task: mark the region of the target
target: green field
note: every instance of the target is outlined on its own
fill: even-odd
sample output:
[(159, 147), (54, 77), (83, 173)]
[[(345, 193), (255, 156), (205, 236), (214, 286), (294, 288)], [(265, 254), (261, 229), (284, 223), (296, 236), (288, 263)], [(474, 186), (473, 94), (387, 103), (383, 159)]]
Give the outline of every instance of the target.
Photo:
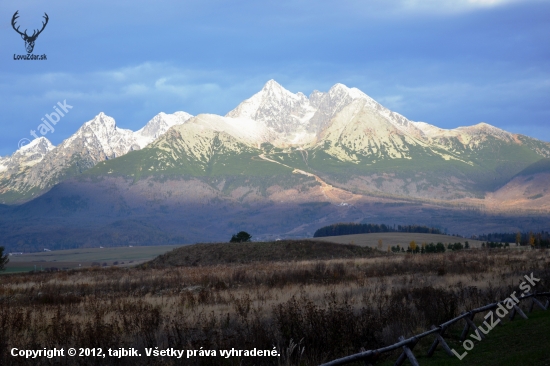
[[(426, 356), (427, 351), (434, 337), (426, 337), (426, 342), (420, 342), (413, 351), (420, 365), (425, 366), (533, 366), (545, 366), (550, 365), (550, 311), (536, 311), (526, 315), (530, 318), (526, 321), (517, 316), (514, 321), (503, 320), (503, 326), (497, 326), (487, 335), (487, 339), (480, 342), (475, 341), (473, 349), (461, 360), (455, 357), (451, 358), (439, 347), (431, 359)], [(449, 346), (461, 354), (465, 351), (458, 341), (447, 340)], [(385, 366), (392, 365), (396, 358), (386, 362), (380, 364)], [(410, 364), (405, 361), (405, 365)]]
[(147, 246), (125, 247), (93, 248), (87, 248), (55, 251), (34, 253), (30, 253), (21, 255), (12, 255), (4, 273), (8, 273), (27, 272), (35, 269), (42, 270), (49, 268), (68, 269), (90, 267), (94, 262), (103, 265), (112, 266), (114, 262), (118, 262), (117, 266), (130, 266), (139, 264), (152, 259), (173, 249), (179, 247), (179, 245), (167, 245), (163, 246)]
[(314, 238), (314, 239), (342, 244), (353, 244), (361, 246), (377, 247), (380, 239), (382, 240), (382, 249), (386, 251), (388, 246), (392, 246), (399, 245), (406, 248), (408, 247), (410, 242), (414, 240), (418, 246), (424, 243), (436, 243), (440, 242), (446, 244), (460, 242), (464, 244), (467, 240), (472, 248), (480, 248), (482, 243), (481, 241), (445, 235), (435, 234), (409, 233), (394, 232), (384, 233), (377, 233), (359, 234), (336, 236)]

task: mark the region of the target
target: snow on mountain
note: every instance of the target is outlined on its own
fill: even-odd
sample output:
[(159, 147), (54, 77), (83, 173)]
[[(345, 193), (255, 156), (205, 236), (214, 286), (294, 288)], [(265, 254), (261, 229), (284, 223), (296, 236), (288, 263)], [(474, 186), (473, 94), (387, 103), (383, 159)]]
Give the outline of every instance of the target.
[(421, 130), (424, 135), (426, 140), (431, 143), (436, 143), (445, 146), (456, 146), (457, 142), (464, 147), (472, 149), (478, 146), (484, 142), (489, 138), (493, 138), (508, 143), (518, 143), (518, 136), (483, 122), (472, 126), (459, 127), (454, 129), (443, 129), (424, 122), (412, 122), (416, 127)]
[[(57, 146), (56, 150), (63, 151), (67, 150), (71, 152), (76, 149), (80, 151), (84, 150), (89, 152), (92, 160), (104, 160), (103, 157), (108, 158), (113, 158), (123, 155), (132, 150), (137, 150), (140, 148), (136, 141), (133, 131), (126, 129), (117, 128), (114, 118), (101, 113), (80, 127), (77, 132)], [(61, 155), (68, 155), (64, 153)]]
[[(160, 113), (154, 117), (142, 128), (135, 132), (117, 127), (114, 119), (101, 113), (80, 127), (76, 133), (54, 148), (47, 139), (37, 139), (10, 157), (0, 158), (0, 195), (7, 192), (29, 192), (36, 188), (43, 190), (68, 177), (79, 174), (102, 161), (119, 157), (133, 150), (139, 150), (154, 142), (171, 130), (178, 130), (181, 139), (189, 139), (189, 152), (197, 156), (207, 156), (214, 145), (207, 142), (209, 138), (217, 139), (225, 133), (238, 142), (258, 149), (262, 143), (270, 143), (277, 147), (293, 147), (322, 150), (338, 160), (370, 165), (384, 159), (413, 159), (414, 155), (420, 159), (426, 156), (458, 160), (470, 166), (475, 159), (484, 159), (502, 146), (522, 146), (533, 154), (533, 158), (550, 156), (549, 144), (524, 136), (512, 134), (484, 123), (472, 126), (447, 130), (422, 122), (414, 122), (386, 108), (358, 89), (339, 84), (332, 86), (327, 92), (313, 91), (307, 98), (302, 92), (292, 93), (273, 80), (269, 80), (260, 91), (241, 103), (224, 117), (211, 114), (202, 114), (194, 117), (184, 111), (172, 114)], [(177, 127), (188, 124), (190, 129)], [(200, 148), (208, 149), (201, 153)], [(485, 155), (478, 154), (482, 149)], [(184, 131), (190, 131), (188, 137)]]
[(424, 122), (411, 122), (428, 137), (432, 138), (445, 137), (457, 137), (463, 135), (489, 135), (501, 138), (502, 139), (512, 139), (513, 134), (483, 122), (472, 126), (466, 126), (453, 129), (443, 129)]
[(278, 146), (295, 145), (305, 145), (317, 142), (321, 132), (330, 125), (332, 119), (344, 108), (355, 100), (364, 100), (363, 106), (372, 110), (390, 122), (398, 129), (418, 137), (422, 136), (421, 131), (404, 117), (382, 106), (357, 88), (350, 88), (342, 84), (336, 84), (327, 92), (313, 91), (308, 98), (302, 93), (292, 93), (273, 80), (269, 80), (264, 86), (262, 90), (240, 104), (233, 110), (227, 113), (226, 117), (233, 118), (242, 118), (255, 121), (263, 125), (272, 131), (270, 142)]
[(140, 148), (136, 141), (131, 130), (117, 128), (114, 118), (101, 113), (91, 120), (85, 123), (70, 137), (57, 146), (46, 153), (42, 160), (31, 167), (22, 175), (11, 180), (7, 188), (21, 192), (29, 191), (34, 188), (45, 189), (68, 177), (81, 173), (101, 161), (121, 156), (132, 150)]
[(160, 113), (154, 117), (141, 129), (133, 133), (137, 144), (142, 148), (148, 145), (166, 132), (172, 126), (183, 124), (193, 116), (185, 112), (180, 111), (173, 114), (167, 114), (163, 112)]
[(409, 134), (402, 132), (399, 128), (370, 104), (367, 98), (357, 98), (345, 106), (330, 120), (330, 124), (321, 132), (318, 145), (327, 153), (343, 161), (352, 161), (358, 163), (362, 157), (367, 157), (373, 162), (388, 158), (393, 159), (411, 159), (411, 147), (425, 148), (426, 144), (422, 141)]
[(298, 144), (306, 142), (314, 138), (313, 133), (307, 133), (307, 125), (309, 121), (317, 111), (310, 103), (308, 98), (302, 93), (298, 93), (294, 94), (284, 88), (274, 80), (270, 80), (264, 86), (262, 90), (240, 104), (233, 110), (226, 114), (226, 117), (247, 120), (252, 120), (262, 124), (273, 132), (271, 135), (274, 139), (273, 143), (280, 145), (289, 144)]
[(44, 137), (36, 138), (28, 144), (23, 146), (10, 156), (0, 158), (0, 179), (4, 179), (9, 177), (9, 175), (16, 173), (26, 168), (31, 167), (40, 162), (49, 151), (53, 150), (54, 147), (48, 139)]
[(138, 150), (144, 147), (165, 133), (172, 126), (183, 124), (192, 116), (184, 112), (177, 112), (172, 115), (161, 113), (148, 122), (143, 128), (135, 132), (117, 127), (114, 119), (101, 112), (91, 120), (85, 123), (71, 136), (56, 147), (43, 137), (34, 140), (29, 144), (23, 147), (11, 156), (0, 159), (0, 194), (15, 191), (21, 194), (28, 192), (35, 188), (46, 189), (66, 178), (79, 174), (102, 161), (119, 157), (133, 150)]
[(81, 152), (86, 151), (93, 162), (96, 162), (121, 156), (132, 150), (138, 150), (144, 147), (166, 132), (171, 127), (177, 125), (182, 124), (192, 117), (190, 114), (183, 112), (177, 112), (173, 114), (160, 113), (152, 119), (141, 129), (135, 132), (128, 129), (122, 129), (116, 126), (115, 120), (102, 112), (91, 120), (85, 123), (70, 137), (57, 146), (55, 150), (62, 151), (61, 155), (64, 156), (70, 155), (75, 151)]
[(181, 163), (192, 161), (198, 163), (203, 171), (207, 169), (210, 161), (225, 156), (253, 150), (250, 146), (241, 143), (237, 137), (227, 132), (228, 125), (222, 126), (226, 128), (217, 128), (218, 125), (222, 125), (226, 122), (224, 117), (213, 115), (199, 115), (191, 120), (187, 123), (173, 127), (165, 134), (150, 146), (165, 151), (165, 156), (155, 155), (155, 165), (150, 167), (149, 170), (161, 169), (166, 166), (175, 166)]
[(246, 116), (238, 117), (226, 117), (210, 114), (201, 114), (187, 121), (187, 124), (191, 124), (198, 125), (211, 130), (219, 132), (226, 132), (241, 142), (251, 146), (257, 147), (261, 144), (267, 142), (274, 142), (277, 138), (277, 133), (268, 127), (264, 121), (256, 121)]

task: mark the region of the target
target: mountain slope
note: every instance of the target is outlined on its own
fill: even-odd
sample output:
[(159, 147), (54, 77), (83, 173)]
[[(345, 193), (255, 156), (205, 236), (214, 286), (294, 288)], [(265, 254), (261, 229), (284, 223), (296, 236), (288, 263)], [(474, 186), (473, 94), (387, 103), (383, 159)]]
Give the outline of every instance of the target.
[(529, 166), (516, 175), (511, 180), (494, 192), (488, 193), (484, 204), (496, 210), (510, 210), (523, 211), (527, 210), (543, 212), (550, 211), (550, 159), (542, 159)]
[(114, 160), (106, 161), (98, 165), (96, 169), (89, 171), (87, 175), (107, 175), (131, 177), (135, 179), (159, 175), (176, 177), (183, 176), (248, 175), (263, 175), (265, 166), (269, 164), (268, 173), (291, 173), (291, 169), (275, 164), (269, 163), (258, 157), (263, 151), (245, 144), (226, 132), (205, 127), (200, 115), (185, 124), (174, 127), (152, 144), (142, 150)]
[[(3, 158), (0, 163), (0, 198), (5, 202), (24, 200), (47, 190), (55, 184), (85, 171), (99, 163), (116, 158), (149, 145), (171, 130), (178, 131), (179, 135), (171, 135), (173, 146), (168, 146), (146, 159), (148, 166), (133, 175), (162, 173), (173, 169), (172, 174), (190, 174), (197, 177), (206, 174), (229, 174), (235, 161), (274, 161), (291, 169), (299, 169), (318, 176), (330, 183), (357, 193), (428, 199), (455, 199), (481, 197), (503, 185), (520, 171), (541, 158), (550, 157), (550, 144), (524, 136), (506, 132), (484, 123), (473, 126), (446, 130), (421, 122), (414, 122), (384, 107), (358, 89), (336, 84), (327, 93), (315, 91), (308, 97), (301, 93), (292, 93), (273, 80), (269, 80), (259, 92), (241, 103), (224, 117), (204, 113), (194, 118), (183, 111), (170, 115), (161, 112), (136, 132), (117, 128), (113, 119), (102, 114), (87, 122), (72, 136), (57, 147), (39, 154), (26, 166), (19, 157)], [(132, 165), (120, 164), (113, 170), (127, 173)], [(214, 149), (219, 143), (229, 151)], [(183, 125), (195, 126), (189, 129), (178, 130)], [(240, 166), (241, 174), (249, 174)]]
[(143, 128), (135, 132), (117, 127), (114, 119), (101, 113), (91, 120), (85, 123), (71, 136), (56, 147), (43, 137), (36, 139), (13, 154), (0, 160), (0, 198), (5, 203), (15, 202), (28, 199), (43, 192), (58, 183), (73, 176), (78, 175), (102, 161), (116, 158), (134, 150), (138, 150), (144, 147), (166, 132), (170, 127), (184, 123), (192, 116), (184, 112), (177, 112), (173, 115), (161, 113), (148, 122)]
[(133, 135), (141, 149), (143, 148), (165, 133), (172, 126), (183, 124), (193, 116), (185, 112), (180, 111), (170, 115), (163, 112), (160, 113), (154, 117), (141, 129), (133, 133)]
[[(0, 192), (3, 200), (12, 200), (39, 196), (19, 206), (0, 206), (0, 232), (14, 248), (20, 243), (33, 248), (47, 239), (50, 246), (138, 243), (145, 244), (157, 237), (164, 243), (223, 240), (239, 230), (249, 231), (262, 238), (297, 237), (310, 234), (320, 226), (341, 221), (361, 221), (438, 226), (460, 233), (480, 233), (486, 228), (497, 231), (547, 227), (550, 207), (546, 202), (546, 164), (530, 165), (550, 156), (550, 144), (525, 136), (510, 133), (485, 124), (446, 130), (421, 122), (413, 122), (385, 108), (357, 89), (336, 83), (327, 93), (315, 91), (309, 96), (288, 91), (274, 81), (270, 81), (257, 93), (226, 115), (200, 114), (194, 117), (184, 113), (156, 115), (143, 129), (136, 132), (119, 129), (111, 118), (101, 114), (81, 127), (73, 136), (54, 149), (45, 139), (0, 161)], [(534, 210), (535, 217), (510, 216), (523, 208)]]

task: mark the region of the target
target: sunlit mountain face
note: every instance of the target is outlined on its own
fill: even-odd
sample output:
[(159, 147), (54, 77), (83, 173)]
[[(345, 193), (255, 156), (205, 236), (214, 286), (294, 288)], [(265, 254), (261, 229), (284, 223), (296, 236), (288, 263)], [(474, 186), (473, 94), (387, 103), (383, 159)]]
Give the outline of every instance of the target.
[[(314, 91), (310, 96), (290, 92), (271, 79), (260, 91), (223, 116), (208, 114), (192, 116), (184, 112), (157, 115), (137, 132), (118, 128), (114, 119), (102, 113), (83, 125), (75, 134), (55, 147), (45, 138), (40, 138), (0, 161), (0, 198), (4, 204), (25, 204), (5, 208), (16, 221), (19, 214), (37, 218), (45, 225), (53, 217), (59, 217), (77, 227), (104, 227), (100, 234), (90, 235), (95, 240), (109, 241), (113, 232), (122, 241), (154, 240), (161, 231), (165, 241), (192, 241), (205, 236), (212, 240), (231, 232), (235, 226), (249, 225), (262, 235), (306, 235), (322, 224), (337, 220), (366, 220), (374, 216), (395, 221), (414, 218), (416, 224), (438, 225), (451, 228), (469, 220), (480, 212), (510, 214), (519, 210), (548, 213), (550, 200), (544, 180), (550, 171), (544, 163), (550, 156), (550, 144), (530, 137), (510, 133), (484, 123), (448, 130), (422, 122), (414, 122), (384, 107), (358, 89), (336, 84), (327, 92)], [(27, 244), (32, 235), (5, 228), (7, 234)], [(449, 217), (434, 215), (431, 210), (448, 210)], [(205, 226), (218, 228), (203, 233)]]

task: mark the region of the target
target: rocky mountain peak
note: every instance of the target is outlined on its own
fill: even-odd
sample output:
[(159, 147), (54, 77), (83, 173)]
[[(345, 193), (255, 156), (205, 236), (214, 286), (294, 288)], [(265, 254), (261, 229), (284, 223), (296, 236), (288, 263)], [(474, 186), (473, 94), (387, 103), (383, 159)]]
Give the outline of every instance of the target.
[(317, 90), (314, 90), (310, 95), (309, 97), (310, 105), (315, 108), (318, 108), (320, 104), (325, 93), (321, 92)]
[(277, 133), (288, 134), (293, 134), (310, 119), (315, 110), (310, 104), (308, 98), (302, 93), (295, 94), (289, 91), (284, 88), (274, 80), (270, 80), (263, 86), (262, 90), (240, 104), (233, 110), (228, 113), (225, 117), (238, 118), (248, 118), (263, 123), (269, 128)]
[(458, 127), (457, 130), (468, 131), (466, 132), (474, 133), (487, 134), (495, 136), (506, 137), (511, 137), (512, 134), (504, 130), (498, 128), (489, 124), (484, 122), (481, 122), (475, 125), (464, 127)]
[(173, 114), (168, 114), (161, 112), (155, 116), (141, 129), (133, 133), (138, 145), (142, 148), (146, 146), (162, 135), (167, 132), (170, 127), (182, 124), (189, 120), (193, 116), (185, 112), (180, 111)]
[(44, 137), (40, 137), (35, 139), (28, 144), (23, 146), (10, 156), (2, 158), (0, 158), (0, 171), (4, 174), (10, 175), (37, 164), (41, 161), (47, 153), (48, 153), (55, 148), (48, 139)]
[(18, 153), (27, 155), (32, 154), (39, 153), (44, 154), (52, 150), (55, 146), (46, 138), (42, 136), (35, 139), (28, 144), (22, 147), (13, 154), (18, 154)]

